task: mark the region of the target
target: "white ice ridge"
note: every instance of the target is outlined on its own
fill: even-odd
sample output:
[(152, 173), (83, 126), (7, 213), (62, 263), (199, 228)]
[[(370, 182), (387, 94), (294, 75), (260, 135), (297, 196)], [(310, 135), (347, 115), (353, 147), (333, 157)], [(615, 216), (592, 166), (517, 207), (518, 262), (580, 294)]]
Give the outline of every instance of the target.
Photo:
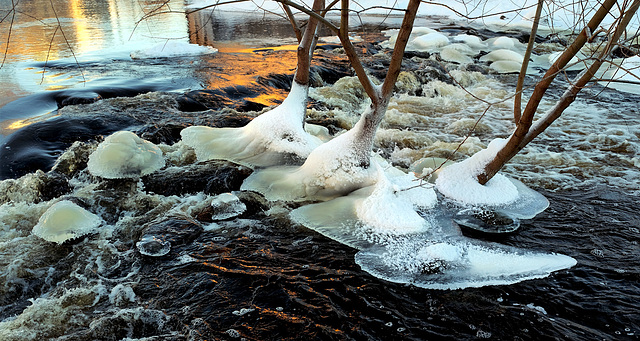
[(378, 165), (373, 159), (367, 167), (360, 164), (361, 160), (358, 155), (363, 153), (362, 148), (371, 148), (361, 141), (363, 122), (361, 119), (352, 129), (328, 142), (321, 145), (311, 152), (302, 166), (296, 167), (272, 167), (257, 171), (250, 175), (242, 184), (241, 189), (255, 191), (262, 194), (269, 200), (299, 201), (306, 200), (327, 200), (375, 183), (377, 177)]
[(188, 56), (192, 56), (218, 53), (218, 50), (209, 46), (202, 46), (185, 42), (173, 40), (169, 40), (165, 42), (160, 43), (146, 49), (133, 51), (130, 55), (132, 59), (166, 58), (171, 57)]
[(79, 237), (93, 232), (101, 223), (101, 219), (96, 215), (67, 200), (63, 200), (56, 203), (47, 209), (32, 230), (32, 234), (50, 242), (61, 243), (67, 240)]
[(318, 146), (322, 143), (320, 139), (306, 132), (303, 126), (306, 109), (308, 86), (293, 82), (290, 92), (287, 97), (279, 106), (257, 117), (244, 127), (238, 128), (216, 128), (201, 126), (188, 127), (182, 130), (181, 135), (184, 143), (194, 149), (199, 161), (218, 159), (233, 161), (251, 166), (267, 166), (280, 165), (295, 161), (303, 160)]
[(105, 178), (113, 179), (120, 178), (137, 178), (154, 172), (165, 166), (165, 162), (162, 151), (157, 146), (150, 142), (142, 139), (132, 132), (126, 131), (119, 131), (107, 137), (104, 141), (99, 144), (97, 148), (90, 156), (88, 162), (88, 171), (93, 175)]
[(518, 198), (519, 193), (517, 188), (508, 178), (501, 174), (497, 174), (483, 186), (477, 181), (476, 177), (483, 169), (486, 164), (495, 156), (502, 146), (506, 143), (507, 139), (496, 139), (491, 142), (487, 148), (477, 153), (465, 160), (451, 165), (440, 170), (435, 183), (437, 190), (447, 197), (463, 204), (496, 206), (509, 204), (515, 202)]
[(394, 168), (385, 171), (379, 170), (376, 184), (355, 191), (346, 196), (338, 197), (329, 201), (303, 206), (291, 212), (291, 216), (293, 220), (328, 237), (357, 249), (363, 249), (392, 236), (397, 236), (421, 233), (430, 229), (431, 223), (419, 215), (417, 211), (431, 209), (437, 202), (435, 191), (428, 187), (416, 187), (417, 182), (415, 177)]

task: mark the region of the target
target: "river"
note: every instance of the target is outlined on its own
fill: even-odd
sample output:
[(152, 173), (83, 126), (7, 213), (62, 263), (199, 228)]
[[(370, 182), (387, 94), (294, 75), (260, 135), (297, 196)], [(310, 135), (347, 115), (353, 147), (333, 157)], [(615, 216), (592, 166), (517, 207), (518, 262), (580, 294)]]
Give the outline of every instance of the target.
[[(380, 279), (359, 267), (356, 250), (292, 221), (288, 213), (302, 204), (269, 202), (255, 193), (238, 191), (251, 169), (224, 161), (194, 163), (194, 155), (180, 145), (180, 130), (191, 125), (238, 127), (286, 97), (295, 67), (295, 42), (287, 22), (263, 13), (197, 12), (186, 17), (183, 1), (58, 1), (21, 3), (0, 24), (5, 58), (0, 75), (0, 340), (199, 340), (214, 339), (355, 340), (502, 339), (631, 340), (640, 338), (640, 217), (636, 211), (640, 193), (640, 116), (635, 95), (594, 85), (583, 94), (558, 121), (502, 170), (542, 194), (551, 202), (548, 209), (533, 219), (523, 220), (515, 233), (492, 235), (463, 230), (467, 238), (534, 251), (562, 253), (577, 260), (575, 267), (514, 284), (439, 291)], [(496, 74), (481, 62), (446, 74), (442, 65), (423, 53), (408, 53), (403, 68), (412, 74), (398, 90), (376, 139), (375, 152), (405, 172), (416, 160), (450, 156), (484, 111), (486, 104), (475, 100), (453, 82), (451, 76), (481, 99), (492, 102), (509, 98), (516, 80), (514, 74)], [(308, 121), (326, 126), (333, 134), (352, 127), (366, 102), (350, 71), (345, 57), (331, 41), (324, 41), (314, 57), (314, 77)], [(104, 180), (86, 172), (87, 157), (102, 137), (119, 130), (130, 130), (160, 146), (170, 166), (139, 180)], [(104, 224), (91, 234), (56, 245), (30, 233), (41, 215), (56, 201), (70, 200), (100, 216)], [(512, 128), (509, 101), (492, 106), (454, 158), (460, 160), (486, 147), (493, 137), (506, 137)], [(378, 76), (385, 59), (381, 30), (398, 25), (398, 17), (379, 26), (380, 17), (372, 17), (353, 30), (364, 39), (365, 63), (372, 75)], [(129, 54), (167, 41), (190, 42), (219, 49), (216, 54), (132, 59)], [(469, 33), (488, 39), (503, 36), (524, 39), (519, 30), (496, 32), (432, 17), (420, 17), (417, 25), (435, 28), (450, 35)], [(231, 190), (247, 208), (228, 218), (216, 218), (210, 203)], [(171, 246), (161, 255), (144, 255), (136, 243), (158, 235)], [(548, 109), (567, 84), (561, 78), (541, 106)], [(137, 21), (158, 8), (174, 11)], [(11, 0), (1, 0), (2, 12), (11, 9)], [(527, 85), (533, 84), (537, 75), (528, 76)], [(11, 39), (5, 44), (12, 19)]]

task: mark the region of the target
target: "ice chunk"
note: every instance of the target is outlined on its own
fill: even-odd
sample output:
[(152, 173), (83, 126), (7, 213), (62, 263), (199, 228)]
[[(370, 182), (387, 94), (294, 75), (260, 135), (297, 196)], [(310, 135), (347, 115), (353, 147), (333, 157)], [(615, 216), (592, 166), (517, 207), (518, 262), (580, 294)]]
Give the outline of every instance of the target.
[(151, 235), (147, 235), (135, 244), (140, 253), (147, 256), (156, 257), (160, 257), (165, 255), (169, 253), (171, 249), (171, 242), (163, 240)]
[(231, 193), (224, 193), (217, 196), (212, 200), (211, 205), (213, 209), (212, 220), (222, 220), (238, 216), (246, 211), (246, 205), (235, 195)]
[(601, 85), (621, 91), (631, 93), (640, 94), (640, 85), (638, 84), (640, 77), (640, 59), (639, 55), (624, 59), (621, 63), (617, 63), (621, 66), (619, 67), (610, 64), (609, 67), (601, 78), (606, 80), (611, 79), (620, 82), (603, 81), (599, 82)]
[(133, 51), (130, 55), (132, 59), (161, 58), (184, 56), (202, 55), (209, 54), (213, 54), (218, 52), (218, 50), (209, 46), (202, 46), (195, 44), (191, 44), (187, 42), (176, 41), (174, 40), (170, 40), (165, 42), (157, 44), (149, 48), (141, 50)]
[(94, 232), (101, 223), (101, 219), (96, 215), (86, 210), (74, 203), (68, 200), (64, 200), (56, 203), (47, 209), (32, 230), (33, 234), (47, 241), (59, 243)]
[(506, 143), (506, 139), (496, 139), (491, 142), (487, 148), (475, 154), (471, 157), (461, 162), (449, 166), (440, 170), (436, 182), (436, 188), (445, 196), (463, 204), (478, 205), (487, 205), (491, 206), (504, 205), (512, 203), (518, 198), (518, 188), (507, 178), (503, 175), (497, 174), (484, 185), (479, 184), (476, 177), (482, 170), (485, 165), (493, 158), (501, 147)]
[(452, 38), (453, 41), (463, 43), (470, 47), (470, 48), (478, 50), (486, 49), (487, 45), (485, 42), (483, 42), (481, 38), (477, 36), (471, 35), (461, 34), (463, 35), (458, 35)]
[[(509, 60), (500, 60), (491, 63), (489, 67), (493, 70), (499, 73), (519, 73), (522, 68), (522, 62), (515, 61)], [(532, 72), (529, 70), (527, 70), (527, 73)]]
[(409, 42), (407, 49), (409, 50), (426, 51), (431, 51), (438, 48), (445, 46), (449, 44), (449, 38), (443, 34), (438, 32), (433, 32), (423, 35), (419, 36)]
[(482, 61), (489, 61), (493, 62), (498, 61), (512, 61), (522, 63), (524, 59), (523, 55), (517, 52), (505, 49), (499, 49), (491, 52), (479, 58)]
[(277, 107), (257, 117), (244, 127), (238, 128), (215, 128), (200, 126), (189, 127), (182, 130), (181, 134), (183, 142), (194, 149), (199, 161), (218, 159), (228, 160), (245, 164), (251, 166), (270, 166), (291, 163), (297, 163), (306, 158), (322, 141), (318, 138), (306, 132), (303, 127), (303, 122), (306, 110), (308, 87), (294, 82), (287, 98)]
[[(468, 64), (473, 62), (473, 59), (469, 57), (468, 51), (461, 49), (456, 46), (460, 44), (451, 44), (453, 45), (446, 46), (441, 50), (440, 55), (442, 59), (446, 61), (453, 62), (461, 64)], [(472, 51), (470, 54), (473, 54)], [(467, 45), (462, 45), (465, 46)]]
[(552, 253), (545, 253), (528, 251), (495, 243), (482, 242), (463, 237), (452, 237), (439, 240), (426, 240), (419, 238), (409, 238), (384, 246), (376, 246), (356, 253), (356, 262), (366, 271), (377, 277), (394, 282), (409, 283), (420, 287), (432, 289), (456, 289), (494, 285), (507, 285), (530, 279), (546, 277), (552, 272), (573, 267), (576, 263), (575, 259), (568, 256)]
[(514, 49), (516, 45), (516, 43), (519, 43), (516, 39), (508, 37), (503, 36), (499, 37), (490, 39), (487, 41), (491, 46), (492, 48), (497, 49)]
[(164, 167), (165, 163), (162, 152), (157, 146), (150, 142), (142, 139), (133, 133), (128, 131), (119, 131), (107, 137), (89, 157), (88, 165), (88, 171), (93, 175), (111, 179), (122, 178), (135, 178), (152, 173), (161, 168)]

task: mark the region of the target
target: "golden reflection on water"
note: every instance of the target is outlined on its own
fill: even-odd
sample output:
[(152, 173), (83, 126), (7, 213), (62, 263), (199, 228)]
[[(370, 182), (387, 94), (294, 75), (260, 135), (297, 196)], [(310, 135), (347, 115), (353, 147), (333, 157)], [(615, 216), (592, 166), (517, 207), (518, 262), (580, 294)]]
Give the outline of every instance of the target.
[(36, 116), (25, 119), (17, 119), (1, 121), (0, 124), (0, 135), (8, 136), (9, 135), (17, 130), (38, 122), (40, 122), (59, 116), (59, 114), (55, 113), (47, 113), (45, 114)]

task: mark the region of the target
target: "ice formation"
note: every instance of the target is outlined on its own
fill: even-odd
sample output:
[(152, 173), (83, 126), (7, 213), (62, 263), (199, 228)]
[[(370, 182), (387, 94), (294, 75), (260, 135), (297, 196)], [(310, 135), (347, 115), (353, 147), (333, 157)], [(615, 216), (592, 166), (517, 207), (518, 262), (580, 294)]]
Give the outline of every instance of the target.
[[(249, 190), (261, 193), (269, 200), (299, 201), (306, 200), (327, 200), (373, 184), (377, 177), (377, 162), (371, 161), (369, 165), (362, 166), (358, 153), (364, 153), (361, 138), (364, 121), (360, 120), (352, 129), (313, 150), (302, 166), (296, 167), (287, 166), (266, 168), (255, 172), (248, 177), (241, 186), (241, 190)], [(368, 149), (365, 153), (371, 153)]]
[(487, 148), (475, 154), (471, 157), (461, 162), (449, 166), (440, 170), (436, 182), (436, 187), (441, 193), (447, 197), (462, 203), (474, 205), (493, 205), (493, 206), (510, 204), (518, 199), (518, 191), (516, 187), (508, 178), (501, 174), (497, 174), (488, 182), (484, 185), (479, 184), (476, 177), (482, 170), (485, 165), (493, 158), (501, 147), (506, 143), (506, 139), (496, 139), (491, 142)]
[(419, 51), (432, 51), (438, 48), (445, 46), (449, 44), (449, 38), (443, 34), (438, 32), (433, 32), (427, 34), (421, 35), (415, 38), (408, 43), (408, 49)]
[(131, 52), (130, 57), (134, 59), (161, 58), (210, 54), (216, 53), (219, 51), (212, 47), (206, 46), (202, 46), (174, 40), (169, 40), (169, 41), (157, 44), (149, 48)]
[(415, 177), (404, 173), (398, 170), (386, 173), (379, 169), (375, 184), (355, 191), (346, 196), (342, 196), (325, 202), (303, 206), (291, 212), (291, 216), (293, 220), (328, 237), (358, 249), (363, 249), (389, 237), (416, 234), (424, 232), (430, 228), (431, 224), (420, 215), (417, 210), (430, 210), (437, 202), (435, 191), (429, 187), (416, 187), (417, 182)]
[(119, 131), (107, 137), (104, 141), (100, 143), (95, 151), (90, 155), (88, 163), (88, 171), (93, 175), (105, 178), (113, 179), (124, 178), (137, 178), (154, 172), (165, 166), (165, 163), (162, 152), (157, 146), (150, 142), (142, 139), (133, 133), (128, 131)]
[[(618, 61), (619, 67), (611, 66), (605, 70), (602, 79), (611, 79), (615, 82), (606, 81), (601, 81), (600, 84), (621, 91), (631, 93), (640, 94), (640, 85), (638, 84), (640, 81), (640, 56), (634, 56), (622, 60), (622, 62)], [(621, 82), (616, 82), (617, 81), (623, 81)]]
[(169, 253), (171, 249), (171, 243), (154, 236), (146, 235), (141, 240), (136, 243), (136, 247), (141, 254), (152, 257), (160, 257), (165, 255)]
[(51, 242), (60, 243), (94, 232), (101, 223), (101, 219), (96, 215), (86, 210), (74, 203), (68, 200), (62, 200), (49, 207), (40, 218), (37, 224), (33, 227), (32, 234)]
[(438, 172), (435, 184), (438, 191), (461, 206), (462, 211), (473, 209), (470, 214), (481, 213), (500, 214), (512, 219), (531, 219), (546, 209), (549, 205), (548, 200), (541, 194), (529, 188), (519, 181), (497, 173), (491, 180), (484, 185), (478, 184), (476, 177), (483, 168), (496, 154), (501, 147), (506, 143), (506, 139), (494, 139), (488, 147), (465, 160), (445, 167)]
[(214, 128), (202, 126), (194, 126), (183, 129), (181, 133), (182, 141), (187, 145), (193, 148), (199, 161), (218, 159), (228, 160), (252, 166), (270, 166), (298, 162), (305, 159), (311, 151), (321, 144), (321, 140), (305, 131), (303, 127), (307, 100), (308, 86), (298, 84), (293, 82), (291, 90), (286, 99), (277, 107), (257, 117), (244, 127), (238, 128)]
[(552, 272), (573, 267), (577, 261), (571, 257), (554, 253), (545, 253), (528, 251), (495, 243), (483, 242), (460, 236), (451, 236), (444, 238), (430, 239), (416, 237), (398, 240), (385, 246), (376, 246), (356, 253), (356, 262), (366, 271), (382, 279), (400, 283), (410, 283), (420, 287), (432, 289), (456, 289), (494, 285), (507, 285), (531, 279), (546, 277)]
[(211, 203), (213, 210), (212, 216), (212, 220), (221, 220), (230, 218), (238, 216), (246, 211), (246, 206), (235, 194), (231, 193), (225, 193), (215, 196)]

